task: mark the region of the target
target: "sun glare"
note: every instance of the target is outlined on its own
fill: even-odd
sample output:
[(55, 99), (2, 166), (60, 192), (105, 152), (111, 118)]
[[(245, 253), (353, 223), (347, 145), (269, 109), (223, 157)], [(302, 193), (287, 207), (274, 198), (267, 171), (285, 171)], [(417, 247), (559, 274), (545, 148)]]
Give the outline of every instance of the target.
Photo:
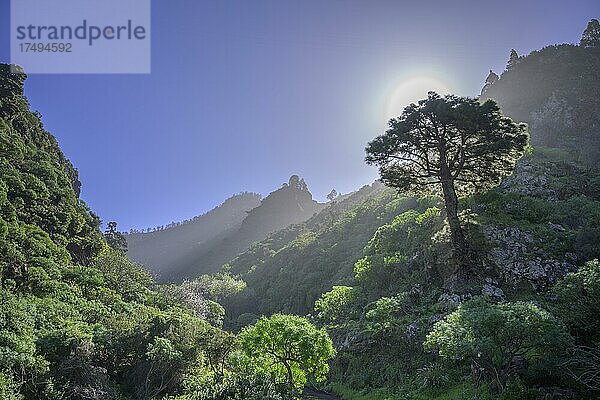
[(429, 91), (434, 91), (442, 95), (452, 92), (447, 84), (435, 78), (424, 76), (416, 76), (404, 79), (399, 81), (388, 93), (385, 101), (384, 116), (386, 124), (388, 120), (401, 114), (404, 108), (411, 103), (415, 103), (419, 100), (426, 98)]

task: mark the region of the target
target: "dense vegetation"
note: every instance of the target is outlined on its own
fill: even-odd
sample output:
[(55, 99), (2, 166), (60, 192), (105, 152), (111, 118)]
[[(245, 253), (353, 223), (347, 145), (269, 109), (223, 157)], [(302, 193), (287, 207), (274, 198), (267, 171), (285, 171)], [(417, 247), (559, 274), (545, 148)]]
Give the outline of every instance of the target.
[(500, 79), (488, 87), (483, 94), (482, 98), (496, 100), (505, 114), (518, 121), (527, 122), (532, 133), (532, 145), (541, 146), (568, 148), (574, 152), (576, 156), (590, 163), (598, 161), (597, 143), (600, 139), (597, 127), (600, 123), (600, 102), (597, 72), (600, 61), (600, 46), (587, 47), (563, 44), (563, 45), (550, 46), (513, 61), (514, 66), (500, 75)]
[[(510, 57), (509, 70), (498, 79), (488, 79), (486, 96), (498, 98), (508, 112), (529, 121), (534, 147), (518, 164), (515, 173), (496, 188), (461, 199), (462, 226), (478, 258), (466, 287), (454, 288), (447, 286), (448, 276), (452, 274), (449, 229), (441, 202), (425, 210), (411, 210), (397, 216), (393, 221), (380, 227), (355, 265), (355, 283), (334, 287), (315, 303), (316, 319), (328, 327), (338, 351), (330, 377), (331, 385), (350, 398), (450, 398), (454, 399), (511, 398), (598, 398), (600, 341), (598, 330), (597, 298), (598, 277), (600, 197), (597, 184), (600, 172), (594, 161), (599, 151), (597, 93), (600, 86), (598, 49), (593, 47), (562, 46), (545, 48), (526, 57)], [(544, 114), (540, 109), (559, 93), (567, 93), (555, 110)], [(566, 109), (571, 114), (568, 131), (550, 119), (560, 119)], [(558, 147), (545, 149), (541, 144), (551, 144)]]
[(302, 224), (297, 224), (271, 235), (265, 240), (256, 244), (227, 264), (225, 268), (243, 279), (247, 284), (246, 289), (225, 301), (232, 326), (238, 327), (258, 318), (258, 315), (282, 312), (304, 315), (311, 312), (314, 302), (333, 285), (348, 284), (352, 282), (352, 262), (360, 257), (367, 242), (383, 221), (388, 221), (400, 212), (416, 207), (416, 200), (400, 197), (392, 190), (379, 183), (374, 183), (347, 197), (332, 202), (320, 213)]
[[(99, 229), (100, 220), (77, 198), (80, 186), (75, 170), (62, 154), (53, 136), (44, 130), (39, 115), (31, 111), (23, 94), (24, 74), (11, 74), (9, 65), (0, 65), (0, 398), (8, 400), (29, 399), (153, 399), (174, 395), (196, 398), (234, 398), (220, 391), (239, 391), (240, 399), (285, 398), (308, 374), (320, 378), (327, 370), (326, 360), (334, 353), (327, 334), (300, 317), (279, 315), (280, 324), (261, 336), (280, 335), (278, 329), (289, 326), (303, 337), (314, 331), (309, 347), (303, 348), (301, 363), (293, 362), (294, 388), (279, 380), (281, 370), (262, 363), (266, 356), (252, 339), (237, 341), (235, 336), (220, 329), (225, 311), (217, 302), (242, 289), (246, 284), (226, 274), (204, 276), (182, 285), (157, 286), (146, 271), (129, 261), (125, 255), (127, 244), (112, 221), (103, 236)], [(234, 353), (238, 355), (232, 362), (228, 357)], [(243, 338), (252, 336), (249, 329)]]

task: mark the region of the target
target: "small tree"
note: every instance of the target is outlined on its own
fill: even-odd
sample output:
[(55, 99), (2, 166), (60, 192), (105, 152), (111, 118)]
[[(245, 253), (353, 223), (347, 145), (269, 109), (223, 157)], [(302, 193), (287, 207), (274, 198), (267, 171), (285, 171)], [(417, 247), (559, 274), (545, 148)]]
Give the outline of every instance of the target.
[(239, 338), (242, 350), (247, 359), (247, 363), (258, 369), (262, 369), (270, 374), (280, 381), (286, 382), (292, 390), (303, 387), (307, 380), (307, 374), (312, 374), (317, 381), (323, 381), (329, 369), (327, 362), (335, 353), (331, 340), (324, 329), (318, 329), (305, 318), (291, 315), (276, 314), (270, 317), (263, 317), (254, 325), (246, 328), (240, 333)]
[(237, 345), (237, 340), (234, 334), (217, 328), (212, 328), (210, 332), (204, 338), (205, 342), (203, 344), (204, 350), (210, 370), (218, 380), (224, 377), (228, 368), (229, 360), (231, 354), (235, 349)]
[(507, 63), (506, 70), (509, 71), (513, 69), (519, 62), (520, 58), (518, 54), (515, 49), (511, 49), (509, 59)]
[(538, 358), (555, 355), (569, 347), (571, 338), (562, 324), (549, 313), (533, 304), (524, 302), (491, 304), (477, 298), (462, 305), (443, 320), (436, 323), (432, 331), (428, 334), (424, 345), (426, 349), (437, 350), (440, 356), (444, 358), (470, 361), (475, 380), (482, 378), (490, 382), (499, 390), (503, 390), (508, 379), (515, 375), (519, 369)]
[(120, 251), (126, 253), (128, 249), (127, 241), (123, 234), (117, 230), (117, 222), (112, 221), (107, 224), (107, 228), (104, 234), (105, 239), (108, 245), (115, 250)]
[(453, 245), (455, 259), (460, 270), (464, 271), (470, 264), (468, 245), (461, 227), (458, 215), (458, 193), (465, 194), (490, 187), (499, 183), (501, 178), (512, 173), (515, 163), (522, 155), (528, 140), (525, 124), (517, 124), (509, 118), (502, 115), (496, 103), (490, 99), (482, 104), (476, 99), (448, 95), (443, 98), (431, 91), (428, 98), (406, 107), (400, 117), (390, 120), (388, 131), (368, 144), (366, 162), (378, 166), (383, 182), (398, 189), (419, 192), (425, 191), (442, 192)]
[(332, 290), (326, 293), (322, 294), (320, 298), (316, 300), (314, 309), (320, 321), (330, 324), (340, 323), (348, 319), (354, 313), (353, 302), (357, 296), (356, 290), (352, 287), (346, 286), (333, 286)]
[(600, 47), (600, 22), (596, 19), (591, 19), (588, 24), (582, 35), (580, 42), (580, 46), (585, 47)]
[(566, 323), (580, 344), (592, 346), (596, 343), (600, 343), (600, 301), (600, 262), (597, 260), (593, 260), (586, 263), (586, 265), (575, 272), (567, 274), (562, 280), (558, 282), (554, 289), (559, 298), (554, 306), (558, 314)]

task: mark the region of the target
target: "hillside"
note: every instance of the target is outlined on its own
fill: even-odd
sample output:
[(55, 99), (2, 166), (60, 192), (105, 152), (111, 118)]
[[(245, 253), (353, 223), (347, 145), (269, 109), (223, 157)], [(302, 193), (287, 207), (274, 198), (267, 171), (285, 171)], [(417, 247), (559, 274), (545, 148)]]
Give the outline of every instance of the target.
[[(275, 312), (312, 313), (311, 304), (315, 304), (314, 319), (328, 328), (338, 351), (331, 374), (330, 387), (349, 398), (424, 398), (493, 398), (505, 380), (490, 377), (486, 366), (481, 366), (480, 376), (471, 375), (472, 362), (446, 361), (422, 343), (440, 343), (431, 333), (446, 316), (469, 311), (482, 329), (501, 330), (497, 319), (488, 326), (486, 318), (502, 318), (500, 313), (535, 313), (551, 321), (553, 347), (537, 357), (523, 356), (523, 365), (506, 364), (519, 370), (506, 398), (595, 398), (590, 381), (584, 381), (580, 363), (594, 364), (598, 349), (582, 355), (585, 348), (596, 349), (600, 340), (590, 316), (597, 310), (597, 264), (593, 260), (600, 257), (600, 171), (595, 161), (600, 153), (599, 96), (600, 90), (600, 49), (565, 45), (551, 46), (523, 57), (486, 90), (481, 98), (496, 98), (507, 114), (529, 123), (533, 147), (518, 163), (515, 172), (497, 188), (461, 199), (461, 213), (469, 241), (477, 255), (476, 267), (465, 284), (459, 287), (447, 284), (452, 278), (448, 228), (440, 198), (407, 199), (381, 186), (361, 190), (363, 198), (344, 208), (344, 201), (331, 205), (309, 221), (275, 233), (232, 260), (225, 268), (245, 280), (247, 289), (226, 301), (231, 328), (238, 329), (261, 315)], [(530, 336), (529, 327), (520, 332)], [(321, 291), (330, 290), (316, 301)]]
[(498, 80), (484, 89), (482, 99), (495, 99), (506, 114), (516, 120), (529, 123), (532, 144), (570, 149), (578, 157), (590, 163), (598, 162), (597, 144), (600, 140), (599, 128), (600, 124), (600, 86), (598, 82), (598, 66), (600, 62), (600, 48), (578, 46), (565, 44), (547, 47), (516, 60), (515, 65), (502, 73)]
[(309, 313), (317, 297), (334, 284), (347, 283), (351, 274), (348, 261), (357, 257), (376, 228), (400, 208), (405, 208), (408, 201), (393, 201), (397, 197), (395, 193), (377, 182), (371, 185), (366, 186), (344, 198), (330, 203), (321, 212), (304, 222), (276, 232), (238, 256), (227, 264), (226, 269), (231, 272), (242, 277), (247, 284), (247, 288), (237, 296), (230, 298), (226, 306), (230, 315), (233, 319), (242, 314), (251, 313), (268, 315), (277, 312), (289, 312), (303, 315)]
[(149, 233), (135, 233), (126, 235), (129, 248), (128, 255), (131, 259), (148, 266), (159, 278), (162, 282), (181, 281), (187, 279), (192, 279), (204, 274), (217, 272), (225, 263), (247, 249), (254, 243), (262, 240), (269, 234), (297, 223), (305, 221), (324, 207), (314, 200), (304, 180), (294, 174), (289, 181), (263, 199), (255, 194), (242, 194), (231, 198), (215, 209), (186, 223), (165, 227)]
[[(444, 284), (449, 275), (448, 232), (440, 204), (425, 210), (414, 209), (400, 214), (391, 222), (380, 227), (364, 249), (364, 254), (354, 265), (354, 282), (336, 288), (317, 302), (317, 318), (327, 325), (339, 351), (332, 380), (339, 382), (339, 391), (346, 387), (361, 391), (383, 390), (392, 393), (418, 392), (421, 384), (430, 389), (424, 396), (436, 396), (451, 390), (457, 398), (480, 398), (486, 394), (470, 386), (467, 370), (456, 369), (450, 374), (444, 361), (425, 351), (422, 345), (436, 323), (469, 299), (482, 296), (493, 302), (532, 301), (568, 320), (563, 300), (556, 296), (557, 286), (568, 273), (576, 271), (588, 261), (600, 257), (599, 237), (597, 227), (600, 222), (600, 192), (597, 185), (588, 186), (588, 182), (599, 182), (600, 171), (588, 169), (560, 150), (538, 149), (521, 161), (520, 170), (499, 188), (463, 200), (463, 216), (468, 222), (469, 239), (476, 247), (479, 256), (478, 267), (466, 286), (457, 291), (447, 289)], [(531, 386), (554, 386), (553, 379), (569, 380), (550, 363), (546, 365), (533, 363), (525, 378)], [(533, 391), (527, 395), (538, 398)]]
[[(539, 143), (540, 150), (520, 161), (514, 176), (501, 185), (507, 190), (527, 194), (545, 193), (551, 200), (568, 189), (550, 185), (550, 175), (555, 168), (560, 170), (555, 178), (570, 182), (570, 195), (592, 196), (595, 176), (592, 159), (600, 153), (600, 106), (595, 106), (599, 98), (593, 93), (600, 93), (600, 80), (597, 73), (600, 57), (599, 49), (568, 45), (548, 47), (519, 58), (517, 65), (502, 74), (499, 80), (485, 88), (482, 100), (491, 98), (499, 102), (505, 112), (517, 119), (528, 122), (533, 144)], [(416, 208), (417, 200), (403, 200), (390, 189), (360, 190), (355, 196), (328, 207), (322, 212), (305, 223), (280, 232), (259, 243), (230, 262), (228, 268), (248, 282), (244, 311), (263, 313), (278, 311), (309, 312), (311, 303), (320, 289), (327, 285), (346, 284), (352, 281), (352, 269), (347, 266), (354, 264), (367, 242), (378, 227), (390, 222), (406, 208)], [(563, 126), (550, 121), (541, 122), (542, 109), (554, 100), (558, 93), (562, 93), (563, 108), (570, 110), (571, 128), (567, 131), (561, 130), (561, 141), (553, 141), (550, 136)], [(332, 255), (333, 248), (354, 249), (340, 257)], [(261, 294), (268, 293), (273, 297), (268, 299), (256, 298), (254, 291)], [(553, 143), (556, 150), (541, 148), (548, 143)], [(550, 112), (545, 117), (558, 117)], [(347, 230), (358, 233), (349, 236)], [(354, 244), (344, 243), (351, 238)], [(363, 220), (356, 216), (364, 213)], [(343, 206), (350, 203), (357, 207)], [(289, 301), (302, 303), (293, 305)]]
[(252, 193), (243, 193), (230, 197), (219, 206), (206, 213), (181, 224), (147, 232), (132, 233), (125, 235), (128, 246), (128, 257), (133, 261), (142, 264), (155, 274), (168, 275), (170, 269), (191, 255), (198, 247), (212, 244), (239, 229), (248, 212), (260, 204), (260, 195)]
[(200, 246), (173, 266), (173, 271), (167, 278), (176, 281), (218, 271), (222, 265), (250, 247), (255, 242), (263, 240), (268, 234), (284, 228), (290, 225), (302, 222), (311, 217), (324, 206), (315, 201), (303, 180), (294, 175), (280, 188), (266, 196), (257, 207), (249, 211), (241, 226), (208, 246)]
[[(514, 173), (495, 189), (461, 199), (462, 214), (469, 240), (477, 254), (476, 268), (462, 287), (448, 286), (450, 255), (448, 229), (441, 203), (425, 211), (413, 210), (398, 215), (393, 222), (380, 227), (364, 250), (364, 256), (354, 264), (354, 284), (334, 288), (316, 303), (317, 316), (329, 329), (339, 350), (332, 378), (339, 393), (380, 393), (382, 398), (584, 398), (595, 398), (597, 380), (585, 378), (587, 373), (596, 373), (599, 336), (591, 331), (597, 320), (589, 316), (597, 307), (597, 259), (600, 255), (598, 224), (600, 220), (600, 171), (595, 161), (600, 153), (600, 132), (598, 98), (600, 83), (598, 49), (565, 45), (548, 47), (521, 58), (495, 82), (484, 89), (483, 98), (496, 99), (507, 114), (528, 123), (534, 147), (518, 164)], [(506, 318), (543, 318), (549, 324), (535, 328), (548, 335), (543, 340), (547, 348), (531, 342), (525, 346), (537, 346), (535, 357), (529, 349), (505, 359), (502, 352), (531, 338), (533, 325), (503, 324)]]
[[(13, 74), (9, 65), (0, 64), (0, 400), (298, 400), (305, 386), (319, 398), (375, 400), (594, 400), (600, 395), (600, 106), (600, 22), (592, 19), (586, 31), (593, 40), (574, 45), (551, 46), (522, 57), (513, 52), (506, 70), (499, 76), (490, 73), (480, 100), (495, 99), (499, 104), (450, 95), (442, 97), (434, 93), (407, 108), (366, 149), (369, 158), (377, 145), (385, 160), (377, 164), (382, 180), (323, 204), (316, 203), (303, 179), (296, 175), (264, 198), (252, 193), (237, 194), (203, 216), (148, 232), (118, 233), (113, 222), (102, 235), (99, 219), (79, 197), (80, 184), (77, 172), (24, 96), (25, 74)], [(146, 261), (165, 283), (159, 285), (146, 269), (128, 258)], [(532, 145), (527, 144), (526, 126), (503, 116), (502, 112), (528, 124)], [(463, 235), (466, 247), (457, 246), (456, 231)], [(125, 235), (130, 254), (124, 252)]]
[[(0, 397), (4, 400), (39, 400), (88, 399), (106, 400), (149, 399), (180, 392), (185, 374), (207, 348), (206, 341), (223, 332), (206, 321), (220, 324), (203, 309), (223, 310), (206, 291), (195, 297), (194, 308), (177, 293), (156, 286), (151, 276), (139, 266), (133, 264), (120, 252), (110, 248), (99, 229), (100, 221), (78, 197), (80, 186), (76, 171), (61, 151), (55, 138), (43, 128), (39, 113), (31, 111), (24, 95), (25, 74), (11, 74), (9, 65), (0, 64)], [(205, 279), (202, 285), (210, 287), (212, 279)]]

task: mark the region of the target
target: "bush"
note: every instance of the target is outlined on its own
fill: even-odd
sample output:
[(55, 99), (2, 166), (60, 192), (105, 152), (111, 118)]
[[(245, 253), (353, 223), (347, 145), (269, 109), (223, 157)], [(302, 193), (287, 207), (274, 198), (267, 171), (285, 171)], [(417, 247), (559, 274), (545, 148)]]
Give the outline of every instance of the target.
[(438, 351), (439, 355), (444, 358), (469, 361), (471, 365), (475, 380), (482, 379), (491, 383), (494, 388), (501, 390), (505, 389), (508, 380), (513, 377), (521, 370), (527, 368), (528, 364), (537, 360), (551, 357), (563, 351), (570, 345), (571, 339), (562, 324), (548, 312), (531, 303), (520, 302), (497, 304), (490, 304), (481, 299), (476, 299), (465, 303), (443, 320), (436, 323), (432, 331), (428, 334), (424, 345), (426, 349)]
[(17, 384), (8, 376), (0, 372), (0, 398), (4, 400), (23, 400), (23, 396), (19, 393), (19, 389)]
[(353, 315), (355, 311), (352, 306), (356, 296), (356, 291), (354, 288), (347, 286), (334, 286), (331, 291), (325, 293), (316, 301), (314, 309), (320, 321), (329, 324), (339, 323), (348, 319)]
[(557, 313), (567, 324), (579, 343), (590, 346), (596, 343), (600, 343), (600, 294), (600, 263), (597, 259), (589, 262), (582, 268), (578, 271), (567, 275), (555, 286), (555, 291), (558, 296), (558, 300)]
[(174, 400), (263, 400), (267, 399), (274, 400), (291, 400), (293, 397), (286, 385), (276, 384), (268, 375), (262, 374), (233, 374), (217, 379), (209, 373), (204, 375), (196, 370), (197, 375), (186, 383), (185, 394), (182, 396), (169, 399)]

